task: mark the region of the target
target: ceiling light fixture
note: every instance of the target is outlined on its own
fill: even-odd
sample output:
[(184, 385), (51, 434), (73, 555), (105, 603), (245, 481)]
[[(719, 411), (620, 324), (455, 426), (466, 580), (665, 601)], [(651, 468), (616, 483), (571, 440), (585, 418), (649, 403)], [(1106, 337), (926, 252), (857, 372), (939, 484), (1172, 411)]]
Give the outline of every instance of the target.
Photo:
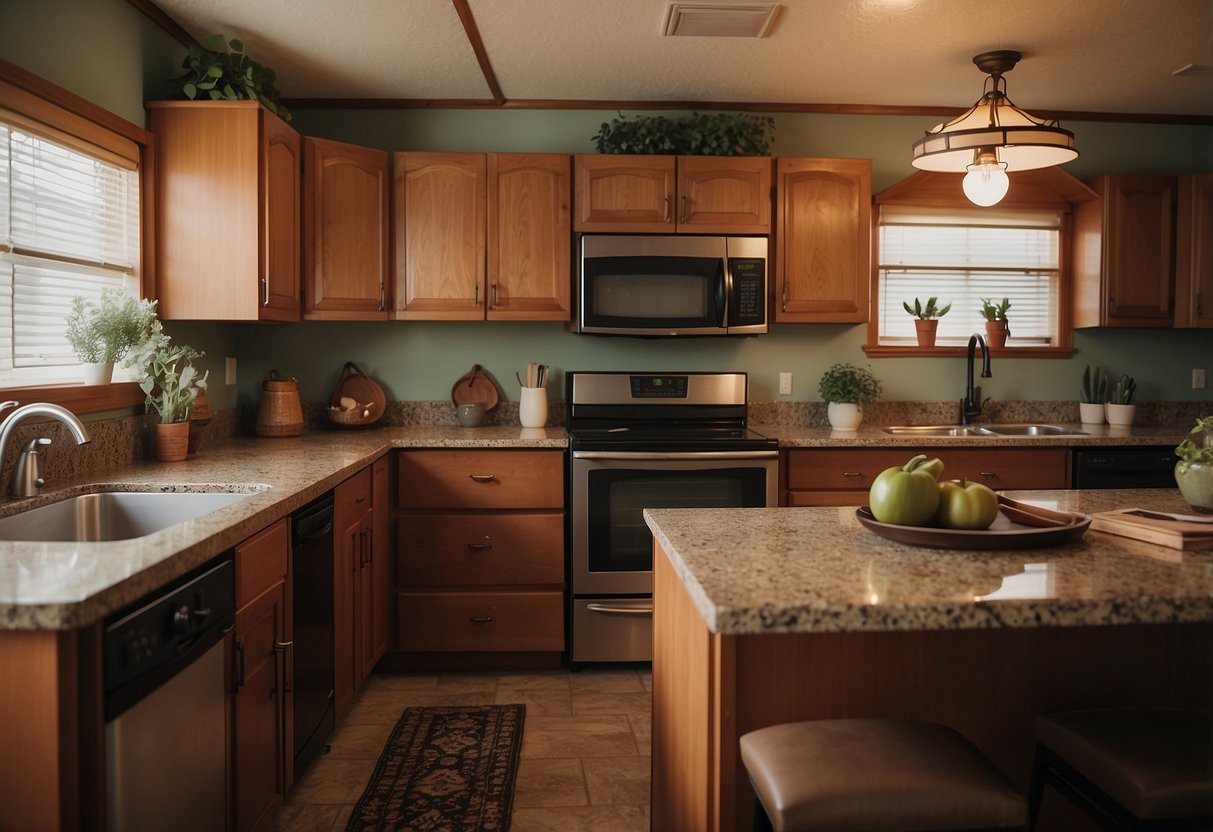
[(933, 127), (914, 143), (912, 165), (923, 170), (941, 172), (967, 172), (962, 185), (966, 195), (976, 205), (989, 206), (998, 203), (1007, 192), (1009, 185), (1008, 173), (1058, 165), (1077, 158), (1073, 133), (1058, 126), (1057, 120), (1037, 118), (1015, 106), (1007, 96), (1004, 74), (1012, 69), (1022, 57), (1020, 51), (998, 50), (975, 55), (973, 62), (981, 71), (988, 74), (981, 98), (965, 113), (953, 120)]

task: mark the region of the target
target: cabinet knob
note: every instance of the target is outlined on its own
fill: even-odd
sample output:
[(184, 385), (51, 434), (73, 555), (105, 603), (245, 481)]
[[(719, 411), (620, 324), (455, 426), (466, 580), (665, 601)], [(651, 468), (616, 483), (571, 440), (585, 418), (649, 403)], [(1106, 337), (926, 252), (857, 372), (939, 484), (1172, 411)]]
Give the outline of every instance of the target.
[(490, 540), (486, 537), (486, 542), (472, 543), (467, 544), (468, 549), (473, 552), (483, 552), (492, 550), (493, 546)]
[(470, 617), (470, 622), (477, 625), (491, 623), (493, 619), (490, 617)]
[(984, 479), (997, 479), (998, 477), (996, 472), (982, 471), (978, 471), (979, 475)]
[(270, 300), (268, 279), (263, 276), (260, 280), (262, 291), (262, 307), (268, 307)]
[(688, 200), (686, 195), (681, 195), (681, 213), (680, 224), (685, 224), (687, 219), (687, 204)]
[(862, 478), (863, 476), (862, 472), (845, 471), (841, 474), (845, 477), (850, 478)]
[(495, 481), (495, 476), (491, 474), (469, 474), (468, 477), (475, 482), (482, 483), (487, 483)]
[(670, 204), (671, 198), (669, 194), (666, 194), (664, 198), (664, 203), (663, 222), (668, 223), (670, 222)]

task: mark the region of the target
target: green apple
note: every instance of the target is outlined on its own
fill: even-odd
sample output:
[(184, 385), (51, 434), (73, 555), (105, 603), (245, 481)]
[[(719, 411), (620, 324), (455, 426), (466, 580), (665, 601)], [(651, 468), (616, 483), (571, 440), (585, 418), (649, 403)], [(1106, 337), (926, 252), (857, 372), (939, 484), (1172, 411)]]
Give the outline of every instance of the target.
[(982, 530), (989, 528), (999, 513), (997, 495), (988, 487), (980, 483), (969, 483), (962, 479), (943, 481), (938, 485), (939, 501), (935, 519), (938, 526), (951, 529)]
[(881, 522), (902, 525), (920, 526), (930, 524), (938, 508), (940, 497), (938, 478), (944, 465), (938, 458), (927, 462), (926, 454), (919, 454), (908, 461), (904, 466), (887, 468), (877, 476), (869, 490), (869, 506), (875, 519)]

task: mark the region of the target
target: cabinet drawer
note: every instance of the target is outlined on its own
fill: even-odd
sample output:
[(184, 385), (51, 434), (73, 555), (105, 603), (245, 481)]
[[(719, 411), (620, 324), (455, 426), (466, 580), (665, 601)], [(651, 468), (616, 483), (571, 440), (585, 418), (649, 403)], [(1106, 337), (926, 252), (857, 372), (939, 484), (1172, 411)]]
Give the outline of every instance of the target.
[(290, 546), (289, 518), (283, 518), (235, 547), (236, 587), (236, 602), (238, 609), (275, 583), (286, 579)]
[(544, 592), (420, 593), (398, 592), (399, 627), (398, 646), (401, 651), (558, 651), (564, 650), (563, 593), (558, 591)]
[(563, 584), (564, 564), (564, 533), (563, 514), (558, 512), (509, 514), (467, 513), (457, 515), (421, 513), (401, 516), (398, 520), (398, 543), (397, 572), (399, 584), (406, 587), (434, 586), (524, 584)]
[[(945, 463), (943, 475), (946, 479), (965, 477), (997, 489), (1036, 489), (1067, 488), (1069, 479), (1068, 450), (1064, 448), (962, 448), (941, 447), (921, 449), (803, 450), (788, 451), (788, 488), (792, 490), (833, 491), (867, 491), (878, 474), (889, 467), (903, 465), (919, 451), (938, 457)], [(789, 504), (823, 504), (801, 502), (789, 496)]]
[(563, 453), (558, 451), (407, 451), (398, 455), (398, 503), (401, 508), (496, 508), (509, 509), (546, 508), (563, 509), (564, 498)]
[(348, 523), (365, 513), (372, 505), (372, 475), (371, 466), (368, 466), (336, 486), (334, 490), (334, 507), (335, 521), (340, 528), (342, 523)]

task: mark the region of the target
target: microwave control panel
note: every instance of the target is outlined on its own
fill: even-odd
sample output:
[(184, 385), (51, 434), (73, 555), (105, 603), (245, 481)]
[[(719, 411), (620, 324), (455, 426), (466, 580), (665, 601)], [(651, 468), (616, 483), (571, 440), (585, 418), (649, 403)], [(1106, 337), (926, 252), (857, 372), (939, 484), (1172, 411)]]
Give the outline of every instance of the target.
[(765, 260), (757, 258), (729, 258), (729, 266), (732, 276), (732, 289), (731, 293), (728, 326), (732, 327), (764, 324), (766, 307), (765, 286)]

